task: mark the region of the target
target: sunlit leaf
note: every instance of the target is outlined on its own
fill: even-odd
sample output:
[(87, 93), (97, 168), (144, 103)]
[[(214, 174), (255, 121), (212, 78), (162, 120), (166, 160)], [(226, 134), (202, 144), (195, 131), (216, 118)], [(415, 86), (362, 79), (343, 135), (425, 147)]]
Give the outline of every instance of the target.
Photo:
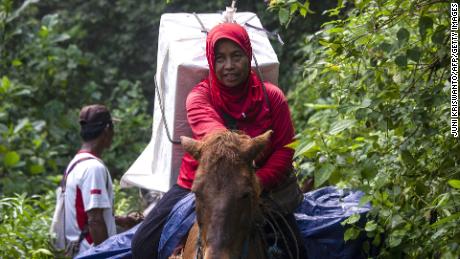
[(36, 164), (29, 166), (29, 170), (31, 174), (39, 174), (44, 172), (45, 171), (45, 167), (44, 169), (43, 165)]
[(359, 236), (360, 230), (356, 228), (350, 227), (344, 233), (344, 241), (353, 240), (357, 238)]
[(36, 131), (40, 131), (43, 130), (43, 129), (46, 125), (46, 121), (40, 120), (32, 122), (32, 126)]
[(285, 146), (285, 147), (293, 149), (296, 149), (299, 145), (300, 141), (298, 140), (296, 140), (286, 145)]
[(33, 251), (32, 250), (32, 254), (36, 255), (41, 254), (51, 256), (53, 256), (53, 253), (47, 249), (41, 248)]
[(12, 65), (15, 67), (18, 67), (22, 65), (22, 64), (21, 60), (17, 59), (15, 59), (12, 61)]
[(353, 224), (354, 224), (360, 220), (360, 214), (354, 214), (350, 216), (341, 223), (342, 225)]
[(307, 13), (307, 9), (305, 8), (301, 8), (299, 12), (300, 12), (301, 16), (305, 17)]
[(14, 132), (16, 134), (26, 127), (26, 126), (30, 125), (30, 121), (26, 118), (27, 119), (21, 119), (14, 129), (13, 133)]
[(45, 26), (41, 26), (41, 27), (38, 33), (41, 38), (47, 38), (49, 34), (49, 31), (47, 27)]
[(1, 82), (1, 84), (0, 91), (4, 93), (7, 92), (11, 85), (10, 81), (9, 81), (8, 77), (4, 76), (3, 75)]
[(294, 158), (301, 156), (305, 156), (308, 153), (313, 152), (318, 150), (318, 147), (314, 141), (312, 141), (305, 145), (299, 150), (296, 150), (295, 155), (294, 153)]
[(365, 229), (367, 232), (371, 232), (375, 230), (377, 227), (377, 225), (375, 221), (373, 220), (369, 220), (371, 221), (366, 222)]
[(335, 109), (339, 106), (338, 105), (328, 104), (319, 104), (309, 103), (305, 103), (304, 106), (309, 108), (318, 109)]
[(443, 218), (439, 220), (430, 226), (433, 228), (439, 227), (443, 225), (443, 224), (447, 224), (448, 222), (452, 222), (460, 218), (460, 212), (455, 213), (447, 217)]
[(55, 38), (54, 36), (52, 40), (50, 40), (54, 43), (57, 43), (65, 41), (70, 39), (71, 37), (67, 34), (64, 33), (64, 34), (57, 35)]
[(291, 15), (295, 13), (297, 10), (299, 6), (299, 4), (297, 3), (293, 3), (290, 7), (290, 13)]
[(17, 152), (13, 151), (9, 151), (11, 152), (6, 153), (4, 157), (4, 165), (7, 167), (12, 167), (16, 165), (20, 160), (20, 156)]
[(448, 184), (452, 187), (458, 189), (460, 189), (460, 180), (454, 179), (450, 180), (449, 179)]
[(344, 130), (348, 129), (355, 125), (355, 120), (339, 120), (331, 125), (331, 127), (329, 131), (329, 134), (334, 135), (339, 133), (343, 131)]

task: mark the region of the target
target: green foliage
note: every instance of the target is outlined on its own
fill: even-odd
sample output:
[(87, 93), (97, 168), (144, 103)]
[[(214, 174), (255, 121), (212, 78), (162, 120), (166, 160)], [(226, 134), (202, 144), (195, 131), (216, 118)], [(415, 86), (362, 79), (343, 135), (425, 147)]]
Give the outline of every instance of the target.
[[(432, 257), (457, 258), (460, 254), (459, 204), (460, 200), (458, 160), (459, 142), (450, 135), (449, 110), (450, 106), (449, 67), (449, 4), (436, 1), (381, 0), (369, 1), (338, 2), (338, 7), (326, 12), (335, 19), (323, 24), (321, 31), (313, 35), (303, 35), (304, 43), (300, 51), (305, 59), (296, 79), (296, 87), (289, 95), (293, 116), (298, 131), (295, 155), (303, 176), (315, 176), (315, 187), (326, 185), (335, 185), (360, 189), (367, 193), (362, 202), (371, 202), (373, 208), (369, 215), (364, 229), (357, 228), (350, 219), (346, 222), (354, 226), (347, 229), (344, 239), (352, 239), (358, 236), (359, 231), (364, 231), (372, 242), (365, 247), (375, 246), (381, 248), (379, 256), (389, 258), (400, 257), (421, 258)], [(284, 1), (278, 8), (289, 9), (291, 1)]]
[(303, 4), (298, 1), (294, 0), (270, 0), (268, 10), (276, 10), (278, 13), (278, 18), (280, 23), (287, 26), (291, 21), (295, 14), (299, 13), (302, 17), (306, 17), (307, 14), (312, 14), (315, 12), (310, 9), (310, 1), (306, 0)]
[[(103, 103), (110, 108), (114, 116), (122, 120), (115, 125), (115, 136), (111, 150), (104, 152), (103, 157), (115, 179), (119, 178), (141, 152), (150, 139), (151, 112), (153, 104), (153, 76), (155, 69), (158, 29), (161, 14), (168, 12), (214, 12), (224, 9), (227, 1), (200, 2), (196, 1), (173, 1), (168, 5), (163, 1), (137, 1), (123, 0), (114, 2), (106, 0), (92, 1), (46, 1), (28, 0), (24, 1), (2, 0), (0, 4), (0, 194), (4, 198), (0, 212), (2, 219), (0, 246), (2, 258), (25, 258), (46, 257), (48, 252), (46, 243), (49, 223), (55, 203), (47, 193), (58, 185), (65, 167), (80, 146), (78, 118), (78, 111), (84, 105), (92, 103)], [(141, 209), (136, 190), (120, 191), (115, 180), (116, 195), (115, 209), (118, 215)], [(238, 5), (239, 10), (265, 10), (264, 2), (259, 1), (247, 1)], [(26, 192), (32, 194), (42, 194), (41, 198), (14, 194)], [(22, 219), (17, 211), (27, 211)], [(33, 233), (24, 226), (32, 226)]]
[[(460, 175), (457, 162), (460, 149), (458, 141), (449, 135), (449, 7), (447, 2), (418, 0), (338, 1), (335, 7), (328, 1), (272, 0), (267, 8), (274, 13), (258, 13), (269, 30), (277, 28), (276, 19), (289, 28), (281, 32), (286, 45), (274, 44), (281, 61), (280, 85), (284, 89), (292, 89), (289, 98), (298, 134), (296, 142), (290, 145), (296, 148), (295, 157), (302, 177), (315, 177), (315, 187), (330, 185), (358, 188), (367, 193), (362, 202), (371, 202), (373, 208), (363, 229), (355, 226), (360, 218), (352, 215), (346, 222), (345, 240), (353, 239), (364, 233), (371, 239), (366, 251), (372, 246), (380, 247), (380, 257), (433, 257), (456, 258), (460, 255), (459, 222)], [(79, 146), (77, 114), (82, 104), (105, 103), (121, 121), (115, 127), (116, 134), (112, 148), (103, 155), (116, 179), (134, 161), (150, 137), (151, 116), (149, 112), (153, 104), (153, 75), (155, 68), (157, 29), (161, 14), (170, 11), (214, 12), (224, 8), (226, 1), (200, 2), (177, 0), (166, 6), (166, 1), (110, 1), (106, 0), (79, 2), (71, 1), (23, 1), (1, 0), (0, 5), (0, 194), (5, 195), (1, 200), (1, 257), (40, 258), (49, 255), (45, 235), (54, 205), (53, 195), (45, 194), (57, 185), (64, 168)], [(116, 187), (117, 215), (140, 209), (133, 192), (120, 192)], [(246, 1), (238, 4), (239, 10), (261, 11), (265, 7), (263, 1)], [(12, 194), (25, 192), (42, 194), (41, 198)], [(322, 23), (321, 32), (313, 34), (319, 27)]]
[(138, 211), (142, 212), (143, 210), (139, 193), (138, 194), (139, 190), (134, 188), (126, 189), (120, 189), (120, 185), (118, 180), (114, 180), (113, 182), (115, 198), (114, 211), (116, 215), (126, 215), (131, 212)]
[[(153, 31), (146, 37), (141, 36), (159, 20), (148, 19), (146, 15), (135, 15), (136, 13), (152, 11), (154, 7), (147, 3), (135, 6), (128, 1), (118, 2), (116, 8), (108, 8), (109, 1), (89, 2), (83, 5), (72, 3), (27, 1), (20, 7), (15, 2), (4, 0), (0, 6), (0, 32), (2, 36), (0, 50), (0, 149), (0, 192), (7, 194), (26, 190), (32, 193), (40, 193), (56, 186), (66, 165), (79, 146), (77, 114), (80, 107), (90, 103), (103, 103), (110, 107), (114, 115), (123, 120), (118, 126), (112, 149), (105, 159), (111, 170), (118, 176), (123, 172), (142, 150), (150, 135), (151, 115), (147, 112), (148, 104), (143, 86), (149, 82), (146, 78), (153, 78), (153, 47), (149, 47), (154, 37)], [(111, 20), (122, 19), (124, 23), (110, 23)], [(94, 33), (97, 28), (104, 28), (103, 33)], [(146, 27), (138, 26), (143, 23)]]
[(47, 234), (49, 230), (49, 225), (51, 221), (52, 210), (55, 200), (50, 193), (44, 196), (28, 196), (25, 194), (8, 197), (0, 197), (0, 248), (1, 246), (0, 255), (1, 258), (53, 258), (52, 254), (48, 246), (48, 239)]
[[(0, 258), (53, 258), (58, 255), (49, 244), (49, 228), (54, 210), (56, 197), (54, 191), (50, 191), (44, 195), (37, 195), (17, 194), (10, 196), (0, 196), (0, 248)], [(116, 179), (114, 182), (115, 201), (116, 200), (114, 211), (116, 215), (126, 215), (130, 212), (140, 210), (140, 206), (134, 189), (128, 190), (120, 190), (118, 181)]]
[[(89, 103), (102, 103), (107, 105), (122, 122), (116, 125), (116, 133), (112, 149), (105, 153), (103, 158), (116, 178), (120, 176), (138, 156), (150, 138), (151, 113), (153, 102), (153, 76), (155, 69), (157, 34), (161, 14), (168, 11), (211, 12), (224, 9), (226, 1), (219, 1), (196, 4), (188, 1), (173, 1), (168, 5), (163, 1), (134, 1), (124, 0), (115, 2), (106, 0), (81, 2), (71, 1), (23, 1), (2, 0), (0, 4), (0, 162), (0, 192), (7, 194), (27, 190), (32, 193), (40, 193), (56, 186), (66, 165), (80, 145), (77, 117), (79, 108)], [(241, 10), (265, 9), (263, 2), (251, 1), (238, 5)]]

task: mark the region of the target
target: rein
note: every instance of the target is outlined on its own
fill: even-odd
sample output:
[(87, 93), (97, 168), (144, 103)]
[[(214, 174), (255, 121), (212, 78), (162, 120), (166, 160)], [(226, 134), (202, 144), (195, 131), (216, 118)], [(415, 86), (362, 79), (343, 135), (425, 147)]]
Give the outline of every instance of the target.
[[(300, 259), (300, 253), (298, 245), (297, 247), (298, 241), (293, 230), (288, 223), (284, 215), (277, 210), (276, 211), (277, 204), (273, 201), (268, 200), (275, 206), (268, 205), (262, 206), (263, 210), (264, 222), (269, 224), (275, 235), (275, 241), (273, 245), (268, 248), (268, 259), (275, 258), (275, 253), (279, 253), (279, 248), (277, 243), (278, 241), (278, 235), (280, 234), (285, 247), (289, 255), (289, 258), (295, 258)], [(287, 238), (282, 231), (280, 226), (276, 221), (275, 217), (281, 218), (284, 224), (288, 229), (293, 242), (295, 242), (296, 253), (296, 257), (293, 256), (290, 250)], [(265, 237), (265, 235), (262, 236)]]

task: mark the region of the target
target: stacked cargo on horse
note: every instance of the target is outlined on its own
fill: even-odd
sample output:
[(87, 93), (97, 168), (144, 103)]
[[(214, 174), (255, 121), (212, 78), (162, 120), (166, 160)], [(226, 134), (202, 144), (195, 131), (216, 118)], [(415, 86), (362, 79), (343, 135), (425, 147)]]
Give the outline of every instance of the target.
[[(142, 153), (120, 180), (122, 187), (136, 187), (159, 192), (165, 192), (176, 182), (182, 157), (184, 152), (178, 141), (180, 136), (191, 136), (191, 131), (186, 118), (185, 102), (188, 94), (193, 87), (208, 75), (209, 70), (206, 58), (206, 31), (223, 21), (220, 13), (210, 14), (170, 13), (161, 16), (158, 45), (156, 79), (155, 104), (153, 114), (152, 136), (150, 142)], [(256, 61), (253, 59), (252, 65), (255, 69), (257, 60), (259, 70), (263, 79), (276, 84), (278, 79), (279, 62), (259, 19), (256, 14), (248, 12), (234, 13), (233, 18), (235, 22), (245, 27), (248, 32), (253, 48)]]

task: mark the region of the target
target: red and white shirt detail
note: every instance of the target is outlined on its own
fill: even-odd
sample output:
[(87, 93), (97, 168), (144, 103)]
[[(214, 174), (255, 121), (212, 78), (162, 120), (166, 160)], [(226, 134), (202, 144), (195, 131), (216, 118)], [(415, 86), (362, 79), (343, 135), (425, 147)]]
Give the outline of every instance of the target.
[[(68, 165), (71, 165), (81, 158), (88, 157), (92, 157), (95, 159), (90, 159), (79, 162), (68, 175), (67, 179), (65, 195), (65, 231), (67, 240), (73, 241), (78, 239), (82, 230), (88, 221), (87, 211), (96, 208), (104, 209), (103, 214), (104, 220), (107, 226), (108, 236), (116, 235), (116, 228), (113, 210), (113, 203), (114, 197), (111, 177), (107, 168), (101, 160), (92, 154), (87, 152), (79, 152)], [(85, 237), (80, 246), (80, 252), (84, 251), (90, 248), (93, 243), (93, 241), (89, 232)]]

